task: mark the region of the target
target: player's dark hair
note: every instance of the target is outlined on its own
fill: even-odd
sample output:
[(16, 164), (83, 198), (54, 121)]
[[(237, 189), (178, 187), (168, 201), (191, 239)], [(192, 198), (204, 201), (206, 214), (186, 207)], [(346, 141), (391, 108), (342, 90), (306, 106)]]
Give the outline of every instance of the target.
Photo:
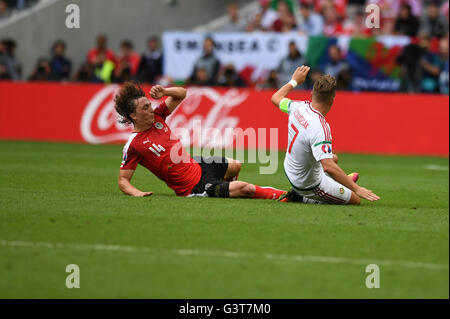
[(333, 76), (329, 75), (323, 75), (314, 83), (313, 90), (312, 94), (315, 100), (320, 103), (332, 104), (334, 98), (336, 94), (336, 90), (337, 84), (336, 80)]
[(131, 115), (136, 112), (136, 100), (142, 97), (146, 97), (145, 93), (138, 82), (133, 81), (129, 81), (124, 83), (119, 92), (115, 97), (114, 101), (115, 103), (115, 109), (120, 116), (119, 122), (125, 124), (132, 124), (133, 122)]

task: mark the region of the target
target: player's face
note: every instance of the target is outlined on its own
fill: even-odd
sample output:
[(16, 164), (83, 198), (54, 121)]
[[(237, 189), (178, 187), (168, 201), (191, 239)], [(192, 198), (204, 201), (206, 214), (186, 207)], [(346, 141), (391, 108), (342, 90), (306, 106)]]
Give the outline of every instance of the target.
[(141, 125), (152, 125), (155, 121), (153, 108), (149, 100), (145, 97), (142, 97), (137, 100), (136, 112), (135, 113), (136, 118), (135, 122), (140, 124)]

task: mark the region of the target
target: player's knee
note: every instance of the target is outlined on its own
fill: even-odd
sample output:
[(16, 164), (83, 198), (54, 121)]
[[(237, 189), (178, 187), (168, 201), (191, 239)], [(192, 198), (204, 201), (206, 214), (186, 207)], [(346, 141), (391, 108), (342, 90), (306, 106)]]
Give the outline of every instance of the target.
[(229, 168), (234, 172), (239, 172), (242, 166), (242, 163), (238, 160), (232, 159), (228, 159), (229, 163)]
[(235, 168), (236, 172), (240, 172), (240, 171), (242, 167), (242, 163), (240, 161), (236, 160), (235, 161)]

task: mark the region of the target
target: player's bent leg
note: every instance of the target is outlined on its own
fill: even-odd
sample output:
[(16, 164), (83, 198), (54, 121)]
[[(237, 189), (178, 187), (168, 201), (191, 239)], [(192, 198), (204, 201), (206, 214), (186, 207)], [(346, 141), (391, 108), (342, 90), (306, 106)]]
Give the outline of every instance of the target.
[(225, 174), (224, 179), (226, 181), (236, 181), (240, 171), (242, 164), (240, 161), (234, 159), (228, 158), (226, 158), (228, 162), (228, 168)]
[(286, 191), (277, 189), (270, 187), (263, 187), (255, 185), (240, 181), (233, 181), (235, 182), (230, 182), (229, 187), (229, 193), (230, 197), (241, 197), (252, 198), (267, 199), (271, 199), (276, 200), (281, 196), (286, 193)]
[(245, 182), (239, 181), (229, 182), (229, 196), (232, 197), (246, 197), (251, 198), (255, 193), (256, 189), (254, 185)]
[(330, 204), (335, 204), (344, 205), (349, 203), (352, 197), (352, 191), (346, 187), (337, 182), (330, 177), (324, 174), (321, 182), (317, 188), (313, 190), (313, 194), (305, 194), (307, 198)]

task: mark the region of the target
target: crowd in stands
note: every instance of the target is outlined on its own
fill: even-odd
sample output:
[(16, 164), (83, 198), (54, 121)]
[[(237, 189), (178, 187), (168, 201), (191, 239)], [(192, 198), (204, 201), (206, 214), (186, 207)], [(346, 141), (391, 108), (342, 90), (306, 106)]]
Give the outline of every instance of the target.
[[(228, 7), (228, 22), (220, 31), (247, 31), (298, 32), (313, 36), (319, 35), (332, 36), (344, 35), (363, 36), (386, 34), (386, 35), (404, 35), (413, 37), (423, 32), (432, 37), (443, 37), (448, 30), (449, 2), (440, 0), (300, 0), (259, 0), (259, 9), (247, 16), (240, 15), (238, 5), (231, 3)], [(380, 23), (380, 28), (368, 28), (365, 22), (366, 13), (365, 9), (368, 4), (376, 4), (380, 9), (381, 16)]]
[[(415, 39), (410, 44), (404, 47), (396, 62), (401, 67), (402, 79), (401, 90), (407, 92), (431, 92), (448, 94), (449, 72), (449, 1), (434, 0), (278, 0), (258, 0), (258, 10), (245, 16), (241, 15), (239, 8), (234, 2), (227, 6), (228, 21), (219, 31), (224, 32), (294, 32), (311, 36), (324, 35), (330, 37), (349, 35), (356, 37), (364, 37), (378, 35), (404, 35)], [(154, 36), (148, 39), (147, 50), (140, 55), (136, 52), (131, 41), (123, 40), (117, 53), (108, 47), (106, 35), (99, 35), (96, 40), (96, 45), (87, 53), (85, 62), (74, 71), (71, 61), (65, 56), (66, 42), (59, 40), (53, 44), (51, 58), (39, 58), (32, 73), (27, 79), (31, 81), (67, 81), (113, 83), (120, 83), (132, 79), (147, 83), (171, 84), (173, 80), (162, 75), (162, 54), (159, 38)], [(297, 47), (295, 42), (289, 43), (288, 55), (280, 61), (277, 68), (268, 72), (267, 78), (251, 83), (242, 77), (233, 64), (222, 64), (215, 54), (215, 43), (211, 37), (206, 37), (203, 46), (203, 53), (195, 63), (191, 74), (184, 82), (189, 85), (239, 87), (252, 86), (259, 88), (277, 88), (289, 81), (292, 74), (297, 66), (309, 63)], [(310, 87), (321, 74), (330, 74), (338, 78), (338, 89), (351, 90), (352, 71), (345, 54), (337, 45), (331, 45), (328, 49), (328, 63), (310, 71), (307, 83)], [(6, 39), (0, 42), (0, 79), (22, 79), (20, 65), (15, 58), (16, 43), (12, 40)], [(380, 28), (368, 28), (366, 24), (367, 13), (363, 10), (369, 4), (376, 4), (381, 10)], [(3, 3), (25, 4), (26, 0), (0, 0), (0, 16)]]
[[(132, 42), (128, 40), (122, 41), (118, 56), (113, 50), (108, 47), (106, 36), (101, 34), (97, 37), (95, 47), (89, 50), (86, 56), (86, 61), (74, 72), (71, 60), (66, 57), (66, 44), (63, 40), (58, 40), (52, 45), (50, 58), (43, 57), (39, 58), (31, 74), (27, 79), (29, 81), (69, 81), (99, 83), (121, 83), (130, 80), (137, 80), (147, 83), (155, 83), (156, 80), (162, 81), (162, 55), (158, 37), (154, 36), (148, 40), (148, 48), (141, 56), (134, 51)], [(16, 80), (21, 79), (20, 65), (15, 58), (14, 53), (16, 45), (14, 40), (6, 39), (0, 41), (0, 79), (7, 80)]]

